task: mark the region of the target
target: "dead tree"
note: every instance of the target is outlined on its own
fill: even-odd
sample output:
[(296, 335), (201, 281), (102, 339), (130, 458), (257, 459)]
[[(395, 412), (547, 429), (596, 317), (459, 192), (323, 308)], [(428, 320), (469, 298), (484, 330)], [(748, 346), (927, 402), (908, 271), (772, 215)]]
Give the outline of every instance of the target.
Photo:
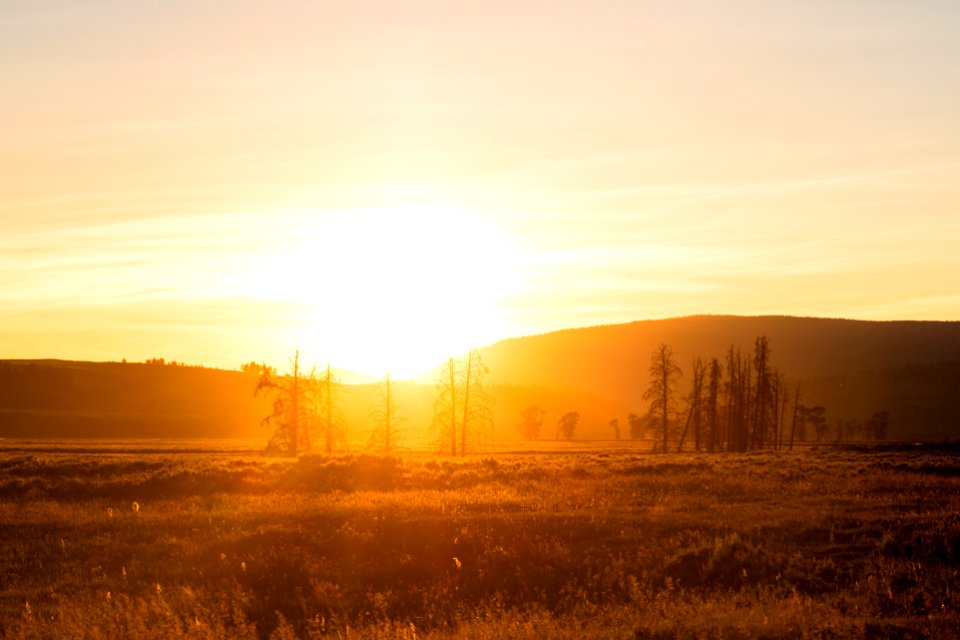
[(681, 369), (676, 365), (672, 349), (664, 343), (660, 343), (651, 355), (649, 372), (650, 376), (650, 385), (642, 397), (650, 402), (650, 413), (659, 417), (662, 437), (662, 452), (667, 453), (669, 443), (670, 415), (678, 381), (682, 373)]

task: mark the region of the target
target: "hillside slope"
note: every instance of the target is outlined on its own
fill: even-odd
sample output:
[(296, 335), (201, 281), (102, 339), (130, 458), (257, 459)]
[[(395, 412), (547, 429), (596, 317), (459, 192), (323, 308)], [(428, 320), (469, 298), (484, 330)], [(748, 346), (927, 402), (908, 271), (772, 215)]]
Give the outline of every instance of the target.
[(258, 438), (264, 434), (258, 423), (269, 411), (268, 399), (253, 394), (257, 378), (249, 374), (207, 368), (134, 363), (101, 363), (51, 360), (21, 361), (0, 361), (0, 437), (187, 438)]
[(581, 389), (629, 407), (640, 414), (647, 409), (640, 397), (647, 386), (650, 354), (661, 341), (672, 347), (682, 368), (689, 373), (694, 357), (722, 359), (730, 345), (751, 353), (756, 336), (766, 335), (770, 341), (773, 364), (801, 387), (805, 403), (826, 405), (831, 419), (862, 420), (877, 410), (889, 410), (893, 437), (939, 437), (960, 435), (960, 380), (955, 363), (960, 363), (960, 322), (875, 322), (832, 319), (785, 317), (696, 316), (575, 329), (503, 341), (481, 350), (495, 382), (559, 389)]
[[(682, 368), (689, 373), (694, 357), (722, 358), (731, 344), (749, 354), (758, 335), (769, 337), (773, 365), (786, 374), (792, 387), (799, 383), (804, 404), (826, 406), (829, 421), (863, 421), (881, 409), (891, 414), (890, 437), (923, 439), (960, 438), (960, 322), (879, 322), (783, 317), (698, 316), (568, 330), (503, 341), (480, 350), (489, 369), (488, 387), (494, 397), (495, 438), (500, 441), (517, 439), (521, 410), (535, 403), (547, 412), (541, 437), (554, 438), (557, 419), (568, 411), (578, 411), (582, 418), (577, 437), (612, 438), (611, 419), (618, 418), (625, 433), (628, 413), (644, 414), (648, 408), (641, 398), (648, 381), (649, 355), (660, 341), (672, 346)], [(240, 372), (157, 364), (100, 363), (41, 360), (33, 361), (0, 361), (0, 437), (250, 438), (265, 441), (269, 433), (260, 423), (270, 410), (270, 398), (253, 396), (257, 376)], [(430, 446), (434, 386), (404, 381), (395, 388), (405, 443), (416, 448)], [(380, 393), (378, 384), (344, 385), (340, 405), (349, 444), (360, 449), (367, 443)]]
[[(257, 376), (234, 371), (157, 364), (77, 362), (53, 360), (0, 361), (0, 438), (223, 438), (267, 441), (270, 429), (260, 423), (270, 412), (270, 397), (254, 396)], [(498, 385), (489, 388), (493, 399), (494, 438), (499, 442), (520, 439), (517, 423), (522, 409), (536, 403), (547, 412), (542, 436), (553, 438), (557, 418), (568, 410), (582, 413), (580, 437), (610, 438), (609, 418), (627, 414), (626, 407), (581, 390), (563, 392), (528, 386)], [(431, 448), (436, 438), (430, 427), (436, 391), (432, 384), (393, 382), (399, 448)], [(346, 442), (353, 449), (364, 450), (369, 442), (376, 411), (381, 401), (380, 384), (358, 384), (339, 387), (336, 419), (344, 428)]]

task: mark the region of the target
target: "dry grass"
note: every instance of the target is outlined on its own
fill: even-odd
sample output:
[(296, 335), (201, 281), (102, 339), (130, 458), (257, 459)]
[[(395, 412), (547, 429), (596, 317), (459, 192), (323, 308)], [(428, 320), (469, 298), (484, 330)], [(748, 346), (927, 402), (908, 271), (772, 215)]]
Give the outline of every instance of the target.
[(951, 449), (917, 452), (816, 450), (790, 455), (655, 456), (612, 450), (509, 454), (454, 460), (411, 454), (401, 458), (354, 456), (277, 461), (242, 451), (127, 453), (117, 449), (43, 450), (0, 451), (0, 526), (4, 549), (0, 565), (0, 636), (12, 638), (309, 638), (326, 637), (419, 638), (947, 638), (960, 636), (960, 456)]

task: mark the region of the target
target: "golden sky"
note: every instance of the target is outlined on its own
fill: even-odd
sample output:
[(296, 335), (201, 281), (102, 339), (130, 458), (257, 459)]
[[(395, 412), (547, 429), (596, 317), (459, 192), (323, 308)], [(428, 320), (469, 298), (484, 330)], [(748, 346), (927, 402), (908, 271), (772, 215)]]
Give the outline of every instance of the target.
[(6, 0), (0, 4), (0, 358), (47, 357), (111, 360), (159, 357), (233, 368), (254, 358), (280, 364), (298, 346), (317, 361), (375, 374), (408, 375), (472, 344), (560, 328), (701, 313), (784, 314), (879, 319), (960, 319), (960, 3), (950, 2), (627, 1), (232, 1)]

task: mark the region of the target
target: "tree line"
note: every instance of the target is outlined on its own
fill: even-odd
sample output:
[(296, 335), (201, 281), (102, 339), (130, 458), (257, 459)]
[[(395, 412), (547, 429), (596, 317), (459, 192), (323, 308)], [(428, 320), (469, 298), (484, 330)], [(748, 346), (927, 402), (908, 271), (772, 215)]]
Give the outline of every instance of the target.
[[(762, 449), (792, 449), (796, 441), (806, 439), (808, 426), (812, 427), (818, 441), (825, 438), (829, 429), (825, 407), (802, 405), (800, 384), (790, 386), (785, 375), (771, 364), (771, 347), (766, 335), (755, 339), (752, 353), (746, 353), (731, 344), (723, 359), (695, 357), (692, 364), (690, 384), (686, 392), (681, 391), (682, 371), (670, 346), (662, 343), (651, 353), (649, 368), (649, 384), (642, 398), (649, 402), (649, 414), (645, 421), (632, 414), (629, 418), (632, 437), (640, 438), (646, 425), (657, 435), (655, 449), (664, 452), (671, 450), (682, 451), (689, 443), (694, 451), (719, 452), (725, 451), (740, 452)], [(858, 435), (876, 439), (885, 439), (890, 415), (885, 411), (877, 411), (864, 425), (853, 421), (836, 423), (836, 439)]]
[[(302, 369), (298, 350), (291, 359), (286, 373), (279, 375), (275, 369), (264, 364), (248, 363), (241, 366), (241, 370), (259, 377), (254, 394), (266, 393), (273, 399), (271, 412), (262, 422), (272, 429), (266, 450), (271, 453), (292, 456), (316, 450), (329, 454), (345, 440), (345, 422), (338, 406), (342, 387), (329, 364), (319, 373), (315, 368), (307, 372)], [(488, 370), (476, 349), (471, 349), (464, 358), (450, 358), (438, 369), (435, 383), (436, 395), (431, 428), (438, 450), (462, 456), (488, 446), (493, 432), (493, 396), (486, 390), (485, 379)], [(402, 435), (400, 428), (401, 421), (393, 381), (388, 373), (380, 386), (380, 398), (371, 413), (373, 425), (367, 447), (388, 454), (396, 451)]]
[[(750, 353), (732, 344), (722, 358), (693, 358), (687, 387), (682, 386), (684, 373), (671, 346), (661, 342), (650, 355), (648, 385), (641, 398), (649, 405), (645, 417), (632, 413), (626, 418), (630, 439), (653, 435), (654, 451), (739, 452), (766, 449), (792, 449), (795, 442), (807, 440), (809, 428), (819, 442), (827, 438), (830, 430), (825, 407), (803, 405), (799, 384), (790, 384), (785, 374), (772, 364), (770, 341), (766, 336), (758, 336)], [(281, 376), (271, 367), (248, 362), (241, 370), (259, 375), (255, 393), (269, 393), (273, 400), (272, 411), (263, 422), (273, 428), (267, 450), (291, 456), (317, 449), (329, 454), (344, 440), (345, 425), (337, 406), (341, 387), (329, 364), (324, 370), (302, 371), (298, 352), (291, 358), (289, 370)], [(488, 370), (475, 348), (461, 358), (450, 358), (437, 369), (431, 431), (436, 449), (459, 457), (490, 446), (493, 434), (493, 398), (484, 384)], [(388, 373), (380, 387), (380, 399), (371, 414), (373, 425), (367, 447), (387, 454), (396, 451), (402, 435), (394, 385)], [(885, 411), (878, 411), (865, 422), (837, 421), (834, 427), (836, 439), (859, 437), (881, 440), (886, 437), (890, 415)], [(516, 428), (525, 439), (538, 440), (542, 434), (546, 412), (536, 404), (523, 410)], [(555, 439), (574, 439), (581, 417), (578, 411), (567, 411), (556, 422)], [(621, 437), (619, 418), (608, 422), (615, 440)]]

